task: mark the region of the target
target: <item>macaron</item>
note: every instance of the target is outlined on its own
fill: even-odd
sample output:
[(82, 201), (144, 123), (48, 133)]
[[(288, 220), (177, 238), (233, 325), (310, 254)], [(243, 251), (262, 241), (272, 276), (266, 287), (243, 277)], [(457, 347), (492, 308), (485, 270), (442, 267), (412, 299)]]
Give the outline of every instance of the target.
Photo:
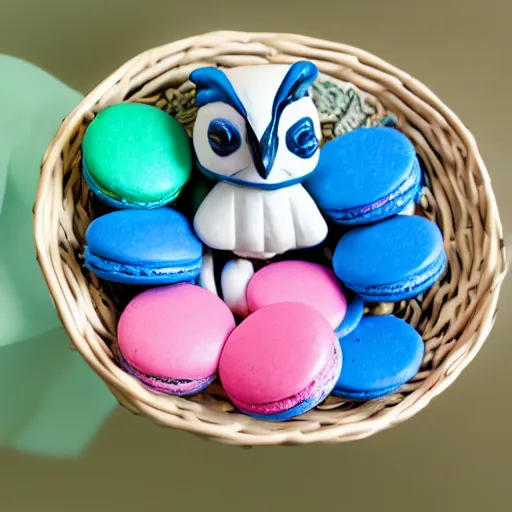
[(350, 231), (341, 238), (334, 252), (332, 264), (337, 277), (350, 289), (367, 301), (374, 302), (392, 302), (412, 298), (426, 291), (441, 278), (447, 268), (447, 258), (444, 248), (442, 235), (437, 225), (424, 217), (414, 216), (396, 216), (376, 224), (357, 228)]
[(125, 103), (106, 108), (100, 112), (86, 129), (82, 145), (83, 156), (82, 160), (83, 176), (91, 191), (112, 208), (153, 208), (163, 206), (175, 200), (191, 175), (192, 165), (192, 153), (190, 140), (181, 124), (168, 113), (150, 105), (131, 103)]
[(269, 305), (252, 314), (233, 330), (224, 347), (219, 364), (219, 377), (226, 392), (233, 403), (241, 412), (259, 419), (274, 421), (285, 420), (306, 412), (323, 401), (332, 390), (339, 376), (341, 368), (341, 354), (338, 341), (329, 323), (317, 310), (305, 304), (288, 302)]
[(249, 282), (247, 288), (247, 303), (250, 312), (255, 312), (268, 305), (283, 302), (299, 302), (313, 307), (326, 319), (333, 330), (337, 329), (344, 319), (347, 308), (347, 302), (340, 284), (332, 269), (316, 263), (298, 260), (289, 260), (272, 263), (256, 272)]
[(194, 281), (200, 273), (202, 261), (202, 244), (196, 236), (188, 219), (181, 213), (170, 208), (162, 208), (153, 210), (121, 210), (110, 213), (96, 219), (88, 226), (86, 233), (86, 245), (84, 253), (85, 265), (93, 274), (108, 281), (138, 285), (159, 285)]
[(197, 393), (206, 387), (216, 378), (220, 356), (226, 340), (235, 326), (235, 321), (228, 307), (214, 294), (196, 285), (185, 283), (146, 290), (134, 298), (123, 311), (118, 324), (118, 344), (123, 368), (152, 390), (167, 394), (178, 395), (191, 395)]
[(424, 354), (424, 344), (420, 336), (413, 327), (401, 319), (390, 315), (384, 316), (365, 316), (355, 330), (339, 340), (344, 360), (343, 367), (332, 394), (349, 400), (360, 401), (369, 400), (394, 393), (405, 383), (415, 376), (420, 368)]
[(335, 330), (337, 337), (342, 338), (354, 330), (359, 324), (364, 314), (365, 307), (363, 299), (353, 292), (345, 288), (343, 291), (347, 303), (346, 312), (342, 322)]
[(414, 146), (404, 134), (394, 128), (384, 127), (360, 128), (327, 142), (321, 150), (319, 162), (315, 170), (307, 179), (304, 185), (322, 211), (336, 223), (347, 225), (359, 225), (380, 221), (411, 207), (411, 202), (418, 203), (421, 193), (421, 171)]

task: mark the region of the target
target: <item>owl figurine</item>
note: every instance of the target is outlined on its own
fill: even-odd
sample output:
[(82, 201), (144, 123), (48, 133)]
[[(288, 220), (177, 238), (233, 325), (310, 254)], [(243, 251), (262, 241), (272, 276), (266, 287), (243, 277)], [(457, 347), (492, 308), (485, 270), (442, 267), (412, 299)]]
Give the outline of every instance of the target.
[(191, 72), (190, 79), (196, 86), (196, 97), (198, 111), (193, 133), (193, 142), (199, 170), (217, 183), (200, 204), (194, 218), (194, 226), (197, 234), (207, 246), (213, 249), (234, 252), (237, 256), (253, 258), (269, 258), (290, 250), (316, 246), (324, 240), (327, 234), (327, 225), (315, 203), (301, 183), (315, 168), (318, 162), (321, 131), (317, 110), (309, 94), (309, 88), (319, 74), (316, 66), (310, 62), (303, 61), (290, 65), (263, 65), (238, 67), (224, 70), (207, 67)]

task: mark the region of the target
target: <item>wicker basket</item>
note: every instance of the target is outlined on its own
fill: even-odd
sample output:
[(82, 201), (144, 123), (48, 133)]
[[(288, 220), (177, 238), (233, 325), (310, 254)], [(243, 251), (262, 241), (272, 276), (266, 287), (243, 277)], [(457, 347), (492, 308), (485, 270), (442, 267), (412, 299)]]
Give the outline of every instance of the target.
[[(424, 85), (381, 59), (353, 47), (297, 35), (257, 33), (217, 32), (175, 42), (143, 53), (126, 63), (90, 93), (66, 119), (44, 156), (34, 213), (34, 227), (38, 258), (58, 312), (75, 348), (105, 382), (122, 405), (164, 426), (185, 430), (229, 443), (248, 445), (338, 442), (363, 438), (403, 421), (415, 414), (452, 383), (479, 351), (493, 325), (500, 286), (506, 270), (506, 261), (500, 220), (489, 177), (472, 135), (459, 119)], [(356, 404), (329, 397), (325, 403), (299, 418), (281, 423), (259, 421), (237, 413), (217, 384), (192, 399), (164, 396), (151, 392), (117, 366), (115, 356), (115, 332), (121, 301), (113, 287), (101, 283), (82, 269), (82, 253), (85, 229), (94, 215), (94, 202), (81, 177), (81, 141), (87, 125), (102, 108), (125, 101), (141, 101), (152, 104), (162, 103), (165, 90), (171, 88), (184, 94), (193, 88), (186, 78), (194, 68), (207, 65), (232, 66), (271, 63), (290, 63), (301, 59), (313, 60), (324, 75), (354, 84), (386, 112), (394, 113), (399, 128), (413, 141), (424, 164), (431, 184), (421, 200), (424, 213), (441, 227), (449, 260), (449, 272), (425, 297), (402, 304), (402, 315), (421, 332), (426, 346), (425, 358), (420, 373), (396, 394), (366, 403)], [(174, 99), (167, 97), (168, 107)]]

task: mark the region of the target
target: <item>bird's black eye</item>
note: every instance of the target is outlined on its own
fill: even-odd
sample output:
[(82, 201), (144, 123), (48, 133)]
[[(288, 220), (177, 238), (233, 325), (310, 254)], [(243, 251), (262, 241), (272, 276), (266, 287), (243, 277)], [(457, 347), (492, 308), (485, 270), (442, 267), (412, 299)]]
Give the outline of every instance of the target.
[(219, 156), (224, 157), (233, 153), (241, 146), (241, 136), (238, 128), (229, 120), (220, 118), (211, 120), (208, 129), (208, 137), (209, 143), (213, 151)]
[(288, 130), (286, 134), (286, 143), (288, 150), (297, 156), (306, 159), (312, 157), (318, 148), (319, 144), (318, 138), (316, 136), (312, 119), (309, 117), (304, 117), (292, 125)]

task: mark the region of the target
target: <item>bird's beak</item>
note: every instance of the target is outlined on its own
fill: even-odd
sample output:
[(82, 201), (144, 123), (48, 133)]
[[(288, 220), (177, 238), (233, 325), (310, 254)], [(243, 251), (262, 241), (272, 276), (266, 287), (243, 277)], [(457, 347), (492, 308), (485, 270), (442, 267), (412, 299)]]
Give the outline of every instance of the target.
[[(262, 179), (266, 180), (270, 173), (272, 166), (269, 162), (265, 162), (265, 158), (261, 158), (256, 166), (256, 169), (259, 175)], [(261, 154), (261, 148), (260, 150), (260, 156)]]
[(248, 133), (248, 142), (252, 157), (256, 170), (258, 174), (262, 179), (266, 180), (271, 171), (272, 165), (271, 161), (265, 162), (266, 159), (264, 158), (261, 147), (260, 142), (257, 137), (249, 123), (247, 127)]

